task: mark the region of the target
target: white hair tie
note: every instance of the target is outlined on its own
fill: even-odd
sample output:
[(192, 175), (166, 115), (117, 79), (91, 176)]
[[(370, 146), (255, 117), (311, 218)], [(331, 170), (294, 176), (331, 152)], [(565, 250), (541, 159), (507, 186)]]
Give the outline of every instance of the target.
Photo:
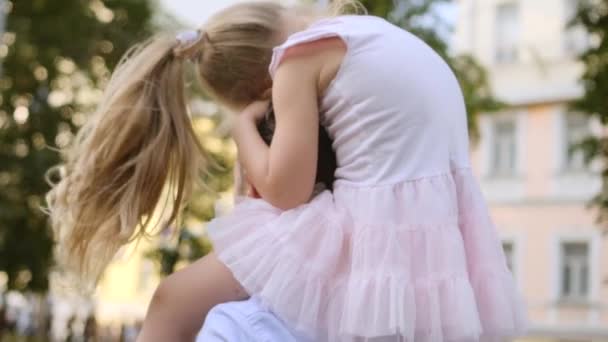
[(174, 56), (193, 60), (200, 52), (201, 46), (201, 42), (204, 36), (204, 34), (199, 30), (192, 30), (188, 31), (183, 31), (176, 35), (176, 39), (177, 43), (173, 51)]

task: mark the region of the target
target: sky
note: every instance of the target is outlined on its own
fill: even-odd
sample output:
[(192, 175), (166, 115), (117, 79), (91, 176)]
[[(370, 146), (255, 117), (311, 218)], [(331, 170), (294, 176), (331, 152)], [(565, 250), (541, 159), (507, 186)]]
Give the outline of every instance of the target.
[[(195, 28), (201, 25), (214, 13), (223, 8), (243, 0), (161, 0), (162, 6), (167, 10), (177, 15), (177, 17), (183, 19), (185, 23)], [(447, 19), (448, 23), (453, 21), (454, 11), (452, 7), (447, 7), (442, 9), (441, 14)]]
[(214, 13), (223, 8), (238, 2), (241, 0), (161, 0), (162, 6), (169, 11), (177, 15), (177, 17), (183, 19), (186, 24), (193, 26), (193, 28), (200, 26)]

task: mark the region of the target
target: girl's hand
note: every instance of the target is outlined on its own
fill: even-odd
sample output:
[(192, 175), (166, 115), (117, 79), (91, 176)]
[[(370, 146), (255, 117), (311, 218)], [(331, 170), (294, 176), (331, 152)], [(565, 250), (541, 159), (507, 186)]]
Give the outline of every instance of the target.
[(253, 134), (259, 136), (257, 125), (264, 117), (266, 113), (269, 109), (270, 103), (269, 101), (257, 101), (247, 106), (237, 117), (232, 132), (233, 137), (239, 146), (240, 141), (244, 139), (245, 136), (249, 136)]
[(244, 109), (240, 115), (240, 119), (256, 124), (260, 122), (264, 117), (270, 108), (270, 101), (256, 101), (249, 105)]

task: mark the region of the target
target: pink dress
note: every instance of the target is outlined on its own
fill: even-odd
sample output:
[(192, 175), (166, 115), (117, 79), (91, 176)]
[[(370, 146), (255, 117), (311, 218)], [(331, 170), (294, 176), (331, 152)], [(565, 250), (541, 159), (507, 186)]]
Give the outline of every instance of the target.
[(321, 100), (321, 121), (333, 139), (338, 165), (334, 192), (324, 191), (308, 203), (291, 210), (281, 211), (262, 200), (242, 199), (233, 212), (210, 222), (209, 231), (219, 257), (248, 291), (295, 328), (315, 335), (315, 341), (409, 341), (413, 342), (466, 341), (487, 341), (519, 334), (525, 326), (525, 309), (506, 264), (498, 236), (470, 167), (466, 112), (459, 84), (448, 66), (431, 48), (411, 34), (379, 18), (368, 16), (344, 16), (319, 21), (304, 31), (294, 34), (282, 45), (275, 48), (270, 70), (273, 76), (286, 50), (296, 45), (330, 37), (339, 37), (347, 44), (347, 53), (338, 73)]

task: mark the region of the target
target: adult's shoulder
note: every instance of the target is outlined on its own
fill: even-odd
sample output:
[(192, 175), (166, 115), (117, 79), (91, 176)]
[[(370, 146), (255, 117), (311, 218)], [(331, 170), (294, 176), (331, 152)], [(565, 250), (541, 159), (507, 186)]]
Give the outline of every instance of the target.
[(262, 306), (256, 299), (250, 299), (246, 301), (226, 303), (216, 306), (207, 316), (205, 323), (198, 336), (196, 342), (218, 342), (222, 341), (241, 342), (311, 342), (313, 341), (296, 333), (291, 330), (288, 325), (270, 311)]

